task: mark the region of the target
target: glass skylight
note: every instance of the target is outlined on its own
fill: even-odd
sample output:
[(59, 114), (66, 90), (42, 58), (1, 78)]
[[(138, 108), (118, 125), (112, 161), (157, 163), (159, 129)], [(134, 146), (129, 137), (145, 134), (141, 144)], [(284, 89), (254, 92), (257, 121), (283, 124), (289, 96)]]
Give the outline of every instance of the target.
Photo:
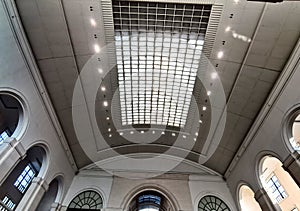
[(204, 37), (208, 22), (211, 6), (158, 3), (113, 1), (115, 29), (115, 38), (117, 62), (120, 97), (121, 109), (122, 125), (147, 124), (165, 125), (179, 127), (184, 127), (187, 119), (189, 109), (204, 41)]

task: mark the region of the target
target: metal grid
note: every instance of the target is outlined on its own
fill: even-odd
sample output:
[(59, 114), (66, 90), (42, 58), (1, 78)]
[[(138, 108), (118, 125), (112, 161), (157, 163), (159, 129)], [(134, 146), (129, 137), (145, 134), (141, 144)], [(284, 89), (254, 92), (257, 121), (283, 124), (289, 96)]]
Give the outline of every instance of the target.
[(94, 191), (84, 191), (76, 196), (71, 202), (68, 208), (69, 209), (85, 209), (98, 210), (100, 211), (103, 207), (103, 201), (101, 195)]
[(150, 124), (165, 125), (179, 127), (184, 127), (186, 122), (202, 50), (204, 43), (204, 38), (208, 23), (211, 9), (211, 5), (204, 5), (161, 3), (118, 1), (113, 1), (113, 12), (114, 18), (116, 50), (121, 109), (122, 125), (143, 124)]
[(202, 197), (198, 205), (198, 211), (230, 211), (230, 210), (226, 204), (220, 199), (218, 197), (210, 195)]

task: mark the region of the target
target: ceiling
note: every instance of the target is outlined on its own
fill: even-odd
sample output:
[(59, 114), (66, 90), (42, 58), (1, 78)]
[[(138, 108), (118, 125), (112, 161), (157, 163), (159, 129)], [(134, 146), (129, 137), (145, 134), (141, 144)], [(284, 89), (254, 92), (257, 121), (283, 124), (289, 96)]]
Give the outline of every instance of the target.
[[(300, 29), (300, 3), (291, 1), (277, 4), (228, 0), (204, 1), (174, 1), (179, 5), (212, 5), (216, 13), (211, 14), (204, 41), (203, 52), (206, 59), (201, 61), (211, 64), (200, 71), (200, 80), (196, 80), (191, 102), (184, 126), (152, 124), (137, 124), (133, 126), (129, 124), (122, 125), (122, 108), (118, 89), (120, 70), (114, 63), (116, 59), (116, 45), (110, 44), (114, 39), (113, 21), (111, 1), (105, 0), (100, 1), (58, 0), (16, 0), (18, 11), (44, 81), (78, 167), (81, 168), (91, 163), (95, 159), (103, 159), (116, 154), (141, 153), (165, 153), (172, 145), (177, 147), (169, 154), (183, 156), (189, 160), (201, 164), (222, 174), (225, 172), (260, 110), (289, 57), (299, 37)], [(217, 73), (216, 80), (210, 78), (213, 71)], [(141, 105), (133, 105), (141, 113)], [(211, 96), (207, 95), (210, 85), (212, 90)], [(78, 89), (80, 97), (74, 100)], [(88, 155), (94, 149), (95, 155)], [(214, 140), (219, 135), (221, 140)], [(214, 135), (210, 137), (211, 129)], [(144, 77), (143, 83), (148, 82)], [(221, 96), (224, 92), (224, 101)], [(78, 134), (78, 129), (83, 132)], [(108, 106), (103, 105), (106, 101)], [(84, 116), (85, 111), (88, 115)]]

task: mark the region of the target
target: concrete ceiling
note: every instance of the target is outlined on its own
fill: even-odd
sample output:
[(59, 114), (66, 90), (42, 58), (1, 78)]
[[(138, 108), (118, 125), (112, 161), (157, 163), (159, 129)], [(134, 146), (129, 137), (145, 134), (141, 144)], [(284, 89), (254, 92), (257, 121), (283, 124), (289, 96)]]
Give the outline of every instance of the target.
[[(289, 57), (299, 36), (300, 30), (300, 2), (287, 2), (275, 4), (269, 4), (253, 2), (227, 0), (225, 1), (215, 1), (215, 4), (223, 4), (223, 9), (211, 53), (207, 56), (217, 72), (224, 88), (227, 107), (227, 116), (224, 133), (214, 152), (203, 165), (223, 174), (226, 170), (260, 110)], [(94, 57), (94, 44), (97, 43), (103, 49), (107, 42), (104, 27), (106, 20), (102, 16), (101, 1), (57, 0), (16, 0), (20, 16), (41, 73), (79, 169), (93, 162), (83, 149), (74, 130), (72, 115), (74, 107), (72, 103), (74, 87), (81, 71), (87, 68), (87, 62)], [(96, 101), (98, 126), (94, 127), (96, 121), (89, 120), (92, 127), (91, 134), (86, 134), (86, 139), (96, 146), (98, 151), (104, 150), (100, 157), (105, 159), (107, 147), (103, 147), (101, 142), (93, 129), (98, 127), (109, 147), (116, 147), (121, 154), (141, 152), (152, 152), (161, 153), (174, 143), (172, 136), (172, 127), (169, 133), (162, 137), (155, 144), (137, 146), (130, 143), (125, 138), (118, 135), (113, 122), (107, 122), (106, 117), (112, 115), (112, 109), (102, 108), (101, 102), (105, 99), (112, 103), (113, 93), (117, 85), (117, 74), (112, 70), (103, 80), (106, 90), (105, 94), (98, 92)], [(196, 131), (200, 131), (195, 144), (179, 144), (177, 148), (190, 149), (187, 159), (198, 162), (211, 123), (210, 100), (206, 101), (206, 92), (199, 83), (199, 88), (194, 91), (197, 105), (208, 105), (209, 109), (204, 114), (198, 111), (204, 121)], [(91, 16), (97, 21), (97, 27), (92, 27), (90, 21)], [(251, 42), (244, 42), (239, 35), (251, 38)], [(112, 137), (108, 138), (107, 128), (112, 128)], [(216, 57), (221, 49), (225, 55), (221, 58)], [(89, 89), (89, 85), (81, 80), (81, 85)], [(194, 113), (190, 111), (189, 118), (193, 117)], [(118, 101), (115, 107), (118, 112)], [(100, 80), (94, 78), (96, 84)], [(192, 120), (191, 125), (196, 125)], [(194, 130), (190, 128), (189, 133)], [(180, 150), (173, 153), (179, 153)]]

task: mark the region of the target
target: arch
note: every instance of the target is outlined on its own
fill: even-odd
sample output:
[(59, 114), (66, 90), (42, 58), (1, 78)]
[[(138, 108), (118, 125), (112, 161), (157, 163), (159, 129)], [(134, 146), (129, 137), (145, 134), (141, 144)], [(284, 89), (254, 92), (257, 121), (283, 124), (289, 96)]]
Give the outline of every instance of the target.
[(264, 150), (260, 152), (259, 152), (256, 157), (255, 160), (255, 172), (258, 184), (260, 188), (263, 188), (263, 185), (260, 179), (260, 175), (262, 174), (262, 167), (263, 159), (264, 159), (269, 156), (275, 157), (276, 158), (282, 162), (279, 155), (276, 153), (272, 151), (268, 150)]
[(209, 194), (204, 196), (199, 200), (198, 207), (198, 211), (209, 211), (207, 210), (214, 211), (230, 211), (230, 209), (228, 205), (220, 198), (214, 195), (211, 195)]
[(152, 191), (160, 193), (163, 196), (168, 200), (169, 200), (171, 205), (172, 205), (174, 211), (176, 211), (180, 210), (180, 207), (174, 195), (165, 188), (157, 184), (151, 183), (146, 183), (148, 184), (143, 184), (138, 186), (134, 188), (125, 196), (123, 201), (121, 204), (122, 209), (124, 210), (128, 210), (129, 205), (130, 207), (130, 202), (141, 193), (147, 191)]
[(33, 146), (28, 149), (24, 158), (20, 160), (1, 185), (0, 190), (0, 200), (6, 201), (5, 205), (9, 205), (11, 209), (17, 206), (29, 188), (34, 178), (38, 176), (43, 165), (46, 152), (43, 147), (39, 146)]
[(241, 211), (253, 211), (251, 210), (261, 211), (261, 208), (259, 204), (254, 197), (255, 194), (253, 190), (247, 183), (243, 182), (241, 183), (240, 183), (237, 189), (237, 201), (238, 206)]
[(3, 118), (7, 120), (3, 122), (5, 124), (0, 126), (0, 134), (4, 131), (6, 132), (9, 137), (13, 137), (17, 139), (18, 140), (23, 136), (28, 126), (28, 120), (29, 116), (27, 102), (26, 104), (25, 98), (21, 93), (13, 89), (9, 88), (2, 88), (4, 87), (0, 88), (0, 118)]
[(273, 203), (278, 205), (282, 210), (292, 210), (296, 208), (300, 210), (300, 205), (298, 197), (300, 194), (300, 189), (290, 175), (283, 169), (281, 160), (274, 156), (270, 155), (266, 155), (261, 158), (259, 166), (259, 178), (260, 182), (270, 198)]
[(41, 147), (39, 148), (43, 149), (44, 153), (42, 153), (42, 156), (43, 162), (41, 166), (41, 168), (38, 175), (36, 176), (43, 178), (45, 178), (48, 172), (49, 165), (51, 160), (50, 152), (48, 143), (46, 141), (40, 140), (39, 140), (32, 142), (28, 147), (27, 152), (31, 149), (35, 147)]
[(69, 210), (69, 211), (82, 209), (89, 210), (99, 210), (103, 208), (103, 198), (100, 193), (94, 190), (85, 190), (76, 195), (71, 201), (68, 206), (67, 210)]
[(39, 203), (38, 208), (37, 206), (36, 211), (52, 210), (51, 209), (52, 204), (55, 202), (55, 201), (57, 197), (59, 189), (59, 182), (57, 178), (54, 178), (50, 183), (48, 189), (44, 194), (42, 198)]
[[(285, 147), (287, 148), (288, 152), (292, 152), (296, 151), (300, 152), (300, 133), (297, 133), (296, 135), (298, 139), (297, 138), (298, 141), (297, 141), (295, 140), (294, 128), (295, 124), (294, 126), (295, 120), (296, 120), (300, 121), (300, 108), (300, 104), (296, 104), (288, 110), (285, 114), (282, 122), (282, 126), (281, 135), (284, 142)], [(300, 122), (298, 124), (298, 128), (300, 128)], [(297, 145), (296, 147), (297, 143), (298, 142), (298, 148)]]

